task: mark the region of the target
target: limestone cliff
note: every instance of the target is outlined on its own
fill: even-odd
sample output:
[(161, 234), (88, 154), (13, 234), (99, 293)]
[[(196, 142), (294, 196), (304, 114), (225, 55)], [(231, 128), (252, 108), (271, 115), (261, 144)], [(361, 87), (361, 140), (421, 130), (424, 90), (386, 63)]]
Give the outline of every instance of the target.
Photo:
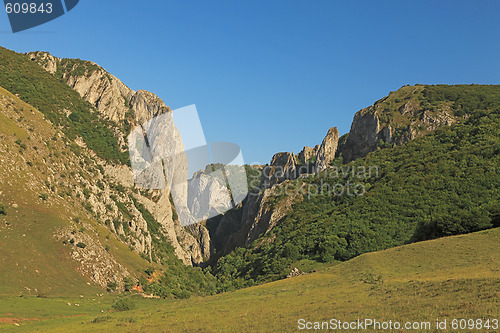
[[(294, 204), (304, 199), (301, 190), (294, 187), (294, 181), (286, 179), (283, 183), (273, 185), (271, 188), (264, 189), (260, 195), (249, 195), (243, 205), (240, 205), (234, 210), (229, 211), (222, 216), (218, 222), (216, 230), (212, 234), (213, 241), (217, 247), (218, 255), (223, 255), (231, 252), (235, 247), (248, 246), (260, 236), (269, 232), (281, 221), (293, 207)], [(284, 196), (284, 188), (288, 183), (289, 189)]]
[(203, 172), (197, 172), (189, 182), (188, 185), (188, 206), (190, 211), (194, 217), (201, 220), (205, 220), (209, 218), (214, 217), (228, 210), (232, 207), (231, 198), (229, 192), (223, 179), (212, 175), (208, 175)]
[(371, 112), (370, 108), (360, 110), (355, 114), (347, 140), (342, 149), (342, 152), (345, 162), (347, 162), (366, 155), (371, 151), (376, 150), (380, 132), (380, 122), (377, 114)]
[[(103, 120), (110, 121), (116, 125), (112, 128), (123, 150), (127, 150), (127, 136), (133, 127), (149, 122), (146, 130), (159, 141), (165, 140), (156, 147), (169, 147), (177, 152), (183, 152), (184, 148), (180, 134), (171, 119), (168, 129), (161, 128), (168, 122), (162, 121), (150, 121), (161, 115), (171, 118), (171, 110), (161, 99), (154, 94), (143, 90), (133, 91), (117, 78), (93, 62), (76, 59), (61, 59), (53, 56), (46, 52), (31, 52), (26, 55), (48, 71), (65, 82), (96, 108)], [(181, 226), (178, 219), (174, 219), (173, 214), (174, 208), (170, 198), (170, 190), (166, 188), (152, 192), (148, 191), (134, 195), (135, 199), (146, 207), (163, 227), (162, 231), (173, 245), (176, 254), (186, 265), (197, 264), (210, 257), (210, 248), (207, 230), (202, 225), (198, 228), (199, 239), (195, 238), (191, 233)], [(172, 161), (173, 167), (168, 168), (170, 174), (166, 175), (169, 184), (175, 184), (176, 196), (184, 204), (176, 205), (179, 210), (187, 204), (187, 185), (183, 180), (187, 179), (187, 159), (181, 154), (176, 154), (176, 159)], [(146, 232), (149, 238), (145, 238), (143, 242), (133, 242), (139, 253), (146, 248), (151, 246), (151, 236), (147, 232), (147, 226), (139, 211), (132, 204), (130, 210), (132, 215), (131, 228), (141, 235)], [(106, 174), (122, 185), (129, 187), (134, 185), (134, 175), (130, 167), (111, 165), (105, 165)], [(98, 212), (102, 214), (108, 213), (105, 207), (110, 202), (95, 200), (94, 204)], [(111, 224), (110, 228), (117, 233), (121, 233)], [(163, 131), (170, 135), (156, 135)], [(136, 228), (135, 223), (141, 224)], [(151, 200), (153, 194), (155, 199)]]

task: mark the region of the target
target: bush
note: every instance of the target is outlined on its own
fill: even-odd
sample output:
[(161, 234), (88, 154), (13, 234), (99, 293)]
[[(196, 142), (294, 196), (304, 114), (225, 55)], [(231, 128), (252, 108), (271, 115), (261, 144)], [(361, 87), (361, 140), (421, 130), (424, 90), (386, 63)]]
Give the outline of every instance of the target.
[(188, 291), (184, 289), (182, 290), (174, 291), (174, 296), (179, 299), (186, 299), (190, 297), (191, 295), (192, 294)]
[(83, 191), (84, 192), (82, 192), (86, 199), (89, 199), (90, 195), (91, 194), (89, 189), (88, 188), (84, 188)]
[(84, 244), (86, 243), (78, 242), (76, 246), (83, 249), (84, 248), (88, 245)]
[(109, 281), (111, 282), (108, 282), (107, 287), (107, 291), (109, 292), (114, 291), (117, 287), (117, 283), (113, 281)]
[(133, 278), (129, 277), (125, 277), (124, 280), (124, 287), (126, 291), (130, 291), (135, 286), (135, 282)]
[(3, 204), (0, 204), (0, 215), (7, 215), (7, 206)]
[(112, 306), (113, 309), (119, 311), (126, 311), (131, 310), (135, 308), (135, 303), (130, 299), (126, 298), (122, 298), (114, 302)]
[(92, 324), (105, 322), (111, 319), (112, 318), (108, 315), (104, 316), (102, 316), (94, 318), (90, 323), (92, 323)]

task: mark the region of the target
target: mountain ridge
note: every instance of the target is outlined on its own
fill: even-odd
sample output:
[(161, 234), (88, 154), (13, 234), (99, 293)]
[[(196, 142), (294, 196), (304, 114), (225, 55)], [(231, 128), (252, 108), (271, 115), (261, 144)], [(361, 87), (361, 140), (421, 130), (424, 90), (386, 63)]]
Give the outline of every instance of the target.
[[(126, 139), (132, 128), (153, 117), (170, 114), (170, 108), (154, 94), (141, 90), (133, 91), (97, 64), (77, 59), (59, 59), (45, 52), (22, 54), (0, 49), (0, 86), (6, 85), (15, 96), (4, 91), (5, 106), (2, 110), (3, 135), (19, 135), (18, 140), (5, 141), (4, 149), (23, 162), (13, 173), (5, 173), (1, 180), (12, 187), (11, 177), (17, 173), (33, 172), (47, 163), (50, 174), (43, 179), (33, 178), (36, 185), (29, 194), (43, 207), (64, 201), (68, 207), (63, 215), (67, 225), (56, 237), (59, 242), (72, 249), (73, 260), (80, 263), (80, 273), (102, 288), (125, 289), (130, 277), (139, 285), (158, 295), (181, 295), (215, 290), (212, 272), (219, 278), (218, 291), (269, 281), (286, 276), (293, 260), (301, 258), (318, 261), (345, 260), (369, 250), (375, 250), (409, 241), (409, 234), (413, 233), (416, 240), (475, 230), (497, 224), (492, 199), (498, 194), (485, 186), (486, 196), (477, 195), (474, 209), (460, 208), (459, 215), (444, 219), (445, 213), (439, 212), (439, 221), (426, 215), (428, 211), (423, 208), (415, 214), (421, 223), (403, 226), (394, 222), (390, 213), (386, 222), (394, 227), (392, 232), (380, 229), (385, 222), (371, 212), (365, 212), (359, 203), (379, 195), (389, 203), (398, 200), (390, 194), (392, 183), (403, 185), (392, 168), (407, 168), (399, 156), (404, 153), (415, 173), (406, 177), (415, 180), (423, 174), (415, 158), (421, 158), (432, 177), (437, 177), (436, 165), (446, 170), (455, 168), (420, 154), (418, 148), (455, 161), (468, 152), (482, 159), (473, 162), (479, 168), (487, 170), (488, 162), (495, 159), (496, 136), (492, 133), (500, 104), (498, 86), (460, 85), (453, 86), (427, 85), (405, 86), (356, 113), (349, 133), (340, 137), (336, 127), (330, 128), (322, 143), (313, 148), (306, 147), (298, 154), (284, 152), (275, 154), (269, 165), (254, 167), (246, 166), (251, 193), (243, 203), (222, 215), (183, 229), (177, 215), (182, 207), (174, 207), (169, 190), (144, 190), (134, 186), (134, 176), (128, 164)], [(360, 168), (364, 163), (376, 163), (381, 169), (381, 175), (358, 182), (366, 195), (357, 200), (344, 196), (310, 194), (318, 181), (339, 168)], [(116, 263), (131, 261), (123, 271), (118, 265), (107, 273), (96, 264), (98, 256), (110, 257), (106, 246), (112, 235), (121, 257)], [(347, 216), (351, 213), (345, 209), (350, 205), (358, 205), (360, 224), (339, 220), (340, 209)], [(148, 264), (164, 274), (163, 278), (145, 282), (144, 270)], [(356, 177), (354, 172), (329, 182), (329, 186), (348, 186)], [(178, 132), (170, 139), (176, 148), (183, 149), (182, 140)], [(181, 178), (188, 170), (181, 160), (174, 169)], [(187, 266), (211, 266), (204, 270), (180, 268), (178, 258)], [(304, 221), (309, 221), (325, 234), (319, 238)], [(472, 183), (465, 179), (469, 190), (478, 190), (473, 185), (484, 186), (482, 179)], [(192, 284), (189, 275), (204, 282), (201, 290)], [(35, 115), (43, 116), (37, 125), (26, 122)], [(50, 140), (37, 136), (51, 128)], [(200, 172), (197, 176), (209, 189), (211, 185)], [(12, 209), (19, 203), (0, 198)], [(479, 147), (491, 151), (493, 155), (478, 154)], [(454, 147), (452, 140), (462, 140), (466, 145)], [(448, 190), (445, 185), (435, 193), (443, 196)], [(312, 240), (304, 243), (302, 236), (309, 233)], [(376, 210), (380, 206), (368, 201), (368, 206)], [(19, 98), (30, 103), (21, 108)], [(424, 194), (430, 198), (429, 188), (422, 188)], [(1, 170), (10, 170), (10, 166), (4, 162)], [(472, 213), (479, 215), (478, 221), (471, 220)], [(9, 224), (13, 214), (4, 217)], [(412, 187), (403, 187), (411, 195)], [(216, 186), (221, 192), (225, 186)], [(277, 263), (276, 256), (284, 259)], [(446, 152), (451, 147), (457, 151)]]

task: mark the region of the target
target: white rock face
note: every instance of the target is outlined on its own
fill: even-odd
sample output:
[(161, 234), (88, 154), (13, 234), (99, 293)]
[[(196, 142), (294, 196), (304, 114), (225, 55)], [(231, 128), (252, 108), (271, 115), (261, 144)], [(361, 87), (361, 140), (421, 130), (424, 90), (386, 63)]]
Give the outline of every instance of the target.
[(88, 101), (110, 120), (117, 122), (125, 118), (129, 108), (126, 104), (134, 92), (119, 80), (115, 77), (101, 69), (92, 73), (90, 77), (84, 76), (74, 76), (70, 74), (65, 74), (63, 79), (66, 79), (67, 84), (79, 93), (81, 97)]
[(195, 218), (200, 219), (207, 219), (218, 215), (232, 208), (231, 198), (228, 190), (225, 184), (220, 179), (224, 179), (221, 171), (219, 170), (208, 175), (202, 172), (198, 172), (189, 182), (188, 189), (188, 207)]

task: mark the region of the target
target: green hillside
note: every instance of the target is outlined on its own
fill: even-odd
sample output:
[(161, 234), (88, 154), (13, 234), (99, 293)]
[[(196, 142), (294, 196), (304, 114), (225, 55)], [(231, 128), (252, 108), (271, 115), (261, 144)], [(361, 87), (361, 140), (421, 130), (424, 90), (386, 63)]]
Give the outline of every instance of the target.
[(115, 237), (104, 237), (110, 234), (85, 208), (85, 203), (76, 194), (75, 187), (81, 185), (74, 179), (76, 175), (90, 179), (91, 163), (87, 163), (85, 170), (78, 161), (88, 158), (82, 151), (78, 156), (73, 153), (74, 149), (60, 131), (55, 129), (46, 121), (41, 113), (0, 86), (0, 208), (0, 251), (1, 257), (0, 274), (2, 282), (0, 286), (0, 294), (31, 295), (74, 295), (94, 293), (104, 291), (78, 270), (78, 262), (71, 258), (73, 245), (63, 241), (64, 230), (71, 230), (76, 234), (75, 238), (81, 234), (92, 238), (97, 246), (107, 244), (113, 257), (132, 272), (144, 271), (150, 264), (131, 251), (128, 246)]
[[(7, 332), (19, 330), (49, 332), (64, 332), (70, 330), (78, 332), (106, 332), (112, 330), (150, 332), (166, 331), (173, 332), (198, 331), (202, 332), (297, 331), (299, 318), (311, 322), (329, 321), (333, 318), (343, 321), (371, 318), (381, 321), (431, 323), (434, 332), (436, 319), (447, 320), (447, 329), (439, 331), (450, 332), (452, 320), (458, 318), (489, 320), (490, 329), (477, 330), (484, 332), (495, 332), (493, 319), (498, 319), (500, 280), (500, 228), (490, 230), (427, 241), (363, 255), (319, 272), (214, 296), (192, 298), (188, 300), (150, 300), (133, 297), (136, 308), (130, 311), (119, 312), (111, 311), (113, 298), (36, 298), (2, 297), (0, 303), (0, 327)], [(78, 302), (79, 307), (67, 306)], [(22, 327), (15, 327), (12, 323), (16, 323)]]
[[(98, 156), (110, 162), (128, 163), (128, 152), (121, 152), (116, 137), (112, 134), (117, 125), (100, 117), (91, 104), (83, 100), (76, 91), (72, 89), (58, 77), (50, 74), (35, 62), (31, 61), (26, 55), (17, 53), (0, 47), (0, 86), (14, 94), (40, 111), (56, 126), (60, 127), (69, 139), (73, 140), (78, 136), (82, 137), (89, 148), (95, 151)], [(91, 66), (80, 61), (64, 59), (63, 67), (72, 66), (76, 63), (81, 64), (74, 70), (81, 71), (83, 66)]]
[[(304, 179), (286, 182), (274, 190), (276, 194), (269, 204), (276, 205), (285, 198), (285, 190), (300, 191), (304, 199), (270, 232), (258, 239), (248, 248), (239, 248), (219, 260), (216, 269), (220, 289), (229, 290), (285, 277), (299, 260), (313, 260), (318, 262), (343, 261), (367, 252), (375, 251), (422, 240), (477, 231), (500, 225), (500, 86), (475, 86), (421, 86), (428, 105), (448, 99), (452, 106), (466, 115), (467, 119), (453, 126), (443, 127), (405, 145), (389, 149), (380, 149), (363, 158), (343, 165), (341, 159), (334, 161), (332, 167), (321, 173)], [(390, 103), (386, 100), (377, 104)], [(387, 113), (395, 112), (393, 107)]]
[[(116, 289), (116, 281), (114, 275), (126, 268), (129, 288), (138, 284), (146, 291), (166, 297), (188, 297), (192, 294), (214, 293), (215, 287), (214, 277), (203, 273), (200, 268), (187, 267), (175, 256), (173, 247), (161, 233), (159, 224), (144, 207), (135, 201), (132, 190), (117, 185), (114, 180), (104, 175), (102, 168), (87, 150), (70, 141), (61, 131), (50, 124), (40, 112), (0, 86), (0, 280), (0, 294), (55, 296), (87, 295)], [(103, 191), (115, 198), (115, 204), (131, 218), (127, 206), (136, 205), (140, 207), (140, 214), (146, 217), (154, 238), (154, 253), (159, 262), (154, 262), (136, 252), (130, 244), (135, 240), (110, 231), (110, 224), (128, 226), (128, 220), (119, 220), (119, 215), (111, 222), (94, 212), (90, 199), (94, 196), (103, 200)], [(108, 281), (108, 286), (98, 286), (91, 278), (95, 273), (91, 267), (95, 265), (101, 267), (107, 274), (101, 277)], [(117, 214), (124, 214), (116, 207)], [(114, 208), (108, 204), (109, 210)]]

